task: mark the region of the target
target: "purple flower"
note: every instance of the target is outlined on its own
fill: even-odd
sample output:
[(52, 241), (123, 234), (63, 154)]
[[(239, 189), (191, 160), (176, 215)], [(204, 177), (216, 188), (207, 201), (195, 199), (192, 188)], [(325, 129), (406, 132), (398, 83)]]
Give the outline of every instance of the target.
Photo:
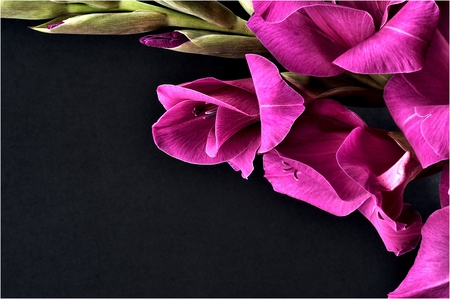
[(410, 204), (403, 204), (403, 195), (406, 185), (418, 174), (421, 169), (420, 165), (416, 160), (411, 158), (411, 152), (402, 150), (386, 132), (372, 128), (366, 129), (360, 127), (354, 129), (343, 142), (336, 155), (337, 161), (345, 173), (372, 195), (370, 199), (363, 203), (358, 209), (376, 228), (388, 251), (394, 252), (398, 256), (415, 248), (420, 238), (420, 230), (422, 226), (421, 218), (418, 212), (412, 210)]
[(425, 67), (420, 71), (415, 73), (394, 75), (386, 85), (384, 95), (387, 106), (394, 120), (412, 147), (423, 168), (427, 167), (440, 161), (449, 160), (449, 44), (440, 29), (436, 31), (428, 52)]
[[(167, 111), (153, 126), (154, 141), (159, 148), (168, 154), (183, 161), (196, 164), (215, 164), (227, 162), (236, 170), (241, 170), (244, 178), (248, 177), (253, 169), (253, 160), (258, 148), (269, 150), (280, 142), (288, 133), (293, 122), (304, 110), (302, 97), (297, 93), (283, 80), (275, 66), (266, 59), (256, 55), (249, 55), (247, 59), (252, 75), (252, 79), (243, 79), (231, 81), (223, 81), (213, 78), (206, 78), (176, 86), (172, 85), (160, 85), (157, 90), (159, 99)], [(285, 106), (289, 106), (289, 113), (284, 114), (286, 110)]]
[(172, 32), (168, 32), (159, 34), (149, 35), (140, 38), (140, 42), (145, 45), (150, 47), (163, 48), (172, 48), (177, 47), (189, 41), (189, 39), (183, 34), (179, 32), (174, 31)]
[(306, 202), (335, 215), (344, 216), (358, 209), (371, 221), (379, 233), (388, 250), (398, 254), (402, 254), (415, 248), (420, 236), (421, 220), (418, 213), (412, 211), (408, 205), (404, 205), (402, 198), (404, 187), (420, 168), (417, 162), (409, 158), (412, 154), (404, 151), (383, 131), (370, 128), (354, 113), (335, 101), (323, 99), (314, 101), (307, 105), (305, 112), (297, 119), (289, 133), (281, 143), (264, 155), (265, 176), (276, 191)]
[[(439, 18), (439, 9), (433, 1), (412, 1), (400, 4), (401, 1), (341, 1), (339, 5), (317, 1), (253, 1), (255, 13), (249, 20), (248, 26), (281, 64), (290, 71), (302, 74), (323, 77), (338, 75), (346, 70), (356, 73), (371, 74), (388, 74), (418, 71), (423, 67), (427, 50)], [(395, 9), (399, 10), (393, 17), (389, 17)]]
[(449, 207), (447, 206), (434, 212), (427, 220), (422, 229), (422, 241), (416, 258), (414, 264), (409, 271), (406, 277), (395, 291), (388, 294), (388, 298), (449, 298)]

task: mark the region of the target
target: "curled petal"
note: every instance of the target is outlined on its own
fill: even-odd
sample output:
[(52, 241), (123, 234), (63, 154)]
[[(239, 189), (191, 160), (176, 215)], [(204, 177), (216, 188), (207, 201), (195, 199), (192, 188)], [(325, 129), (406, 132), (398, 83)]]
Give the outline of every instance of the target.
[(429, 298), (449, 298), (449, 206), (436, 211), (431, 215), (423, 226), (422, 231), (422, 241), (414, 263), (405, 278), (395, 291), (388, 294), (388, 298), (410, 298), (414, 297)]
[(389, 10), (390, 6), (404, 2), (406, 0), (392, 0), (390, 1), (344, 1), (340, 2), (340, 5), (347, 6), (366, 11), (372, 16), (376, 30), (377, 30), (385, 24), (388, 18)]
[(179, 85), (160, 85), (157, 89), (158, 98), (165, 108), (168, 109), (181, 102), (187, 100), (209, 103), (225, 107), (229, 109), (234, 110), (247, 115), (256, 116), (259, 114), (258, 102), (254, 93), (251, 79), (245, 79), (233, 81), (223, 81), (213, 78), (204, 78), (192, 82)]
[(260, 110), (261, 128), (262, 141), (259, 153), (267, 152), (280, 143), (288, 133), (294, 122), (300, 115), (305, 110), (303, 97), (295, 91), (284, 81), (275, 65), (268, 60), (258, 55), (246, 55), (247, 59), (254, 83), (259, 103)]
[(242, 153), (248, 146), (248, 140), (239, 132), (222, 145), (221, 150), (213, 157), (207, 155), (206, 150), (207, 139), (210, 131), (214, 126), (215, 118), (206, 119), (202, 117), (195, 117), (192, 113), (198, 103), (194, 101), (184, 101), (170, 108), (152, 127), (152, 131), (155, 143), (164, 152), (171, 156), (186, 162), (197, 164), (216, 164), (228, 161)]
[(255, 124), (243, 130), (242, 134), (244, 139), (245, 139), (249, 142), (249, 146), (239, 155), (232, 159), (228, 161), (229, 165), (236, 171), (241, 171), (242, 178), (247, 178), (252, 172), (254, 168), (253, 163), (257, 150), (261, 143), (260, 127)]
[[(420, 70), (424, 66), (426, 54), (439, 18), (439, 10), (436, 4), (432, 1), (408, 1), (398, 13), (381, 28), (376, 34), (362, 42), (337, 58), (333, 63), (338, 66), (355, 73), (376, 74), (408, 73)], [(401, 45), (401, 51), (399, 51), (399, 45)]]
[(383, 241), (388, 251), (392, 252), (398, 256), (410, 251), (416, 247), (420, 238), (420, 232), (422, 225), (421, 218), (418, 212), (412, 210), (410, 205), (404, 203), (401, 212), (398, 218), (394, 220), (388, 217), (378, 205), (375, 196), (365, 202), (358, 210), (372, 223)]

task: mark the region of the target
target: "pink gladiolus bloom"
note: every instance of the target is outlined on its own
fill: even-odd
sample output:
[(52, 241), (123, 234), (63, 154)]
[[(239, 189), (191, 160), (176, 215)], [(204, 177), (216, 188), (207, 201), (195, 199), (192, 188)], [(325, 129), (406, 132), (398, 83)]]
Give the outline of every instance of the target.
[(428, 52), (426, 63), (423, 70), (415, 73), (394, 75), (386, 85), (384, 95), (387, 106), (394, 120), (414, 150), (423, 168), (427, 167), (440, 161), (449, 160), (449, 44), (439, 29), (436, 31)]
[(415, 247), (420, 237), (421, 220), (418, 213), (411, 211), (408, 205), (404, 205), (402, 198), (404, 188), (407, 183), (420, 168), (417, 162), (411, 159), (409, 151), (405, 153), (384, 131), (369, 128), (358, 116), (337, 102), (330, 100), (317, 100), (307, 105), (304, 113), (297, 119), (288, 135), (280, 144), (264, 155), (265, 176), (276, 191), (306, 202), (335, 215), (344, 216), (358, 209), (371, 221), (379, 233), (388, 250), (398, 255), (409, 251)]
[(421, 218), (418, 212), (412, 210), (410, 204), (403, 204), (403, 193), (406, 186), (421, 169), (420, 164), (415, 160), (411, 158), (411, 153), (403, 150), (382, 130), (371, 129), (367, 130), (360, 127), (354, 129), (347, 137), (336, 154), (337, 160), (344, 172), (373, 196), (362, 205), (358, 209), (376, 228), (388, 251), (394, 252), (397, 256), (410, 251), (415, 248), (420, 238), (420, 230), (422, 226)]
[[(418, 71), (423, 67), (427, 50), (431, 40), (439, 18), (439, 9), (433, 1), (412, 1), (404, 3), (400, 0), (391, 1), (339, 1), (339, 5), (317, 1), (253, 1), (255, 12), (248, 22), (248, 26), (278, 61), (290, 71), (302, 74), (323, 77), (338, 75), (346, 70), (356, 73), (371, 74), (388, 74)], [(389, 12), (399, 8), (398, 12), (391, 18)]]
[(403, 281), (396, 290), (388, 294), (388, 298), (449, 298), (449, 207), (447, 206), (434, 212), (427, 220), (422, 229), (422, 241), (414, 264)]
[[(254, 157), (259, 147), (269, 150), (280, 142), (288, 133), (293, 122), (304, 110), (302, 97), (297, 93), (283, 80), (275, 66), (265, 58), (255, 55), (249, 55), (247, 59), (253, 79), (243, 79), (231, 81), (221, 81), (214, 78), (206, 78), (176, 86), (172, 85), (160, 85), (157, 90), (159, 99), (167, 111), (153, 126), (154, 141), (159, 148), (168, 154), (183, 161), (195, 164), (215, 164), (227, 162), (236, 170), (241, 170), (244, 178), (248, 177), (252, 171)], [(290, 110), (288, 114), (284, 115), (282, 105), (289, 106)], [(262, 104), (260, 112), (259, 100)]]

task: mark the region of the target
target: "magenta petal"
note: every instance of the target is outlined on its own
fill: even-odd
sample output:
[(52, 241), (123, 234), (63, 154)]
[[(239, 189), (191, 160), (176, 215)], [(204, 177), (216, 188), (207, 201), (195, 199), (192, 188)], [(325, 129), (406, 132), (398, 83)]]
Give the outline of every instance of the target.
[(445, 159), (449, 159), (449, 105), (433, 105), (431, 106), (421, 106), (415, 107), (416, 115), (425, 119), (421, 123), (420, 132), (421, 130), (422, 135), (428, 144), (434, 151), (438, 155)]
[(291, 14), (296, 11), (300, 8), (308, 5), (320, 3), (320, 1), (252, 1), (253, 6), (255, 14), (260, 15), (264, 21), (271, 22), (278, 22), (283, 20)]
[(307, 114), (310, 115), (323, 116), (331, 118), (337, 121), (347, 125), (352, 128), (359, 127), (367, 127), (364, 121), (355, 113), (346, 108), (345, 106), (333, 100), (327, 99), (319, 99), (321, 100), (314, 101), (308, 104)]
[(337, 58), (333, 63), (351, 72), (367, 74), (380, 74), (407, 73), (417, 71), (423, 67), (428, 47), (433, 36), (439, 17), (439, 11), (437, 5), (432, 1), (410, 1), (379, 31), (374, 35), (351, 49)]
[(295, 91), (282, 79), (276, 66), (268, 60), (258, 55), (247, 55), (246, 57), (253, 79), (260, 108), (261, 130), (262, 139), (259, 153), (267, 152), (280, 143), (288, 133), (294, 122), (305, 109), (303, 97)]
[[(434, 35), (429, 48), (428, 51), (425, 65), (421, 71), (402, 75), (407, 82), (412, 86), (417, 93), (426, 98), (430, 99), (430, 103), (444, 105), (448, 105), (449, 97), (449, 45), (440, 32), (436, 31)], [(427, 105), (426, 103), (422, 103), (422, 105)]]
[(177, 86), (173, 85), (162, 85), (157, 88), (158, 98), (165, 108), (168, 109), (182, 101), (190, 100), (214, 104), (228, 108), (248, 115), (257, 116), (259, 112), (258, 102), (255, 94), (249, 91), (254, 88), (247, 85), (253, 85), (251, 79), (243, 79), (239, 81), (221, 81), (214, 78), (205, 78), (191, 82), (182, 84)]
[[(349, 214), (358, 208), (370, 195), (360, 190), (360, 193), (354, 191), (353, 198), (348, 198), (342, 199), (337, 193), (325, 177), (308, 165), (299, 162), (282, 156), (275, 150), (275, 149), (263, 155), (263, 159), (265, 172), (265, 176), (272, 185), (275, 191), (292, 197), (308, 203), (332, 214), (339, 216), (344, 216)], [(341, 177), (344, 181), (346, 177)]]
[[(207, 141), (206, 150), (207, 154), (212, 157), (216, 156), (221, 146), (229, 139), (237, 133), (242, 129), (258, 121), (260, 118), (253, 116), (249, 116), (224, 107), (218, 107), (216, 112), (214, 111), (216, 120), (214, 128), (209, 132)], [(212, 114), (209, 115), (213, 116)]]
[(398, 256), (410, 251), (416, 247), (420, 238), (420, 232), (422, 225), (421, 218), (418, 212), (412, 210), (410, 205), (404, 203), (403, 205), (401, 213), (397, 219), (393, 220), (388, 217), (378, 205), (375, 196), (365, 202), (358, 210), (372, 223), (383, 241), (388, 251), (392, 252)]
[(247, 135), (243, 138), (249, 142), (248, 148), (239, 155), (232, 159), (228, 161), (231, 167), (236, 171), (241, 171), (242, 178), (247, 178), (252, 172), (254, 168), (253, 163), (257, 150), (261, 143), (260, 127), (257, 125), (253, 125), (243, 130), (242, 134)]
[(215, 118), (207, 119), (200, 117), (196, 117), (191, 113), (199, 103), (194, 101), (183, 101), (170, 109), (153, 125), (152, 130), (155, 143), (161, 150), (171, 156), (186, 162), (197, 164), (215, 164), (227, 161), (242, 153), (248, 146), (246, 140), (242, 140), (239, 136), (234, 136), (228, 145), (214, 157), (207, 156), (206, 149), (207, 137), (211, 129), (214, 125)]
[(422, 241), (416, 258), (414, 264), (409, 271), (406, 277), (395, 291), (388, 294), (388, 298), (410, 298), (414, 297), (425, 298), (449, 298), (449, 206), (434, 212), (427, 220), (422, 229)]
[(359, 184), (366, 190), (379, 198), (379, 205), (389, 217), (396, 219), (400, 214), (403, 206), (403, 192), (406, 185), (415, 174), (421, 169), (417, 162), (410, 159), (411, 156), (409, 152), (404, 152), (386, 133), (380, 132), (376, 135), (359, 127), (354, 129), (343, 142), (336, 155), (338, 163), (345, 173)]
[(440, 195), (440, 199), (441, 207), (444, 207), (449, 206), (449, 197), (450, 193), (449, 180), (449, 161), (444, 162), (443, 170), (441, 175), (441, 179), (439, 187)]
[(373, 18), (376, 30), (377, 30), (385, 24), (387, 20), (390, 6), (404, 2), (406, 0), (393, 0), (389, 1), (340, 1), (340, 5), (351, 7), (362, 10), (367, 11)]
[[(440, 161), (448, 159), (448, 147), (447, 154), (443, 155), (438, 154), (427, 140), (430, 140), (434, 147), (441, 150), (448, 146), (448, 115), (445, 115), (445, 108), (441, 106), (442, 111), (434, 115), (434, 118), (443, 117), (440, 121), (431, 119), (428, 124), (424, 124), (424, 129), (422, 129), (422, 124), (426, 119), (424, 116), (428, 115), (427, 108), (417, 108), (424, 105), (432, 107), (434, 98), (426, 98), (417, 93), (415, 89), (411, 87), (402, 75), (395, 75), (390, 79), (385, 88), (384, 96), (386, 104), (394, 120), (405, 136), (408, 141), (411, 145), (423, 168), (425, 168)], [(431, 130), (429, 124), (438, 123), (437, 130)], [(431, 134), (425, 139), (424, 134)], [(444, 136), (439, 146), (439, 139)], [(416, 114), (417, 111), (422, 114)], [(432, 136), (437, 134), (437, 137)]]
[[(276, 191), (309, 203), (332, 214), (341, 216), (349, 214), (361, 205), (371, 195), (343, 172), (336, 160), (336, 152), (353, 127), (349, 125), (325, 116), (306, 116), (302, 115), (295, 123), (290, 132), (283, 141), (273, 150), (265, 154), (264, 161), (265, 176), (271, 183)], [(326, 106), (333, 101), (317, 100), (317, 105)], [(323, 110), (328, 110), (325, 106)]]
[[(281, 22), (266, 22), (261, 16), (254, 14), (246, 24), (249, 28), (258, 38), (261, 42), (284, 67), (290, 71), (306, 75), (321, 76), (325, 77), (337, 75), (343, 72), (341, 68), (331, 63), (341, 54), (348, 50), (338, 45), (322, 32), (311, 18), (300, 10), (294, 12)], [(301, 31), (295, 30), (293, 28), (301, 28)]]
[(440, 17), (439, 22), (437, 27), (448, 43), (449, 41), (449, 1), (437, 1), (437, 4), (440, 10)]
[(338, 44), (345, 49), (349, 49), (374, 34), (375, 30), (373, 20), (371, 16), (367, 12), (342, 6), (332, 5), (315, 5), (311, 6), (307, 6), (302, 9), (311, 19), (322, 32), (337, 44)]

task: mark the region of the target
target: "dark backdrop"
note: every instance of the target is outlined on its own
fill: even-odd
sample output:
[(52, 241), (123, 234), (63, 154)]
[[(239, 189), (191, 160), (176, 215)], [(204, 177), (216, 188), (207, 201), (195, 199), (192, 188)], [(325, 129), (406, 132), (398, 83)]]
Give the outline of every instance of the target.
[[(137, 42), (141, 35), (113, 36), (48, 35), (26, 28), (43, 22), (2, 19), (1, 23), (2, 171), (2, 258), (2, 297), (383, 297), (401, 282), (414, 260), (417, 250), (400, 257), (386, 251), (382, 242), (372, 225), (359, 212), (340, 219), (297, 200), (275, 193), (264, 178), (260, 156), (256, 160), (254, 173), (245, 181), (227, 165), (199, 166), (183, 163), (160, 152), (153, 143), (150, 127), (165, 111), (156, 98), (155, 88), (164, 83), (176, 84), (210, 76), (222, 79), (235, 79), (250, 76), (245, 61), (184, 54), (146, 47)], [(425, 219), (439, 206), (438, 184), (439, 175), (409, 184), (404, 200), (412, 203)], [(395, 128), (385, 109), (357, 109), (371, 125), (389, 129)]]

